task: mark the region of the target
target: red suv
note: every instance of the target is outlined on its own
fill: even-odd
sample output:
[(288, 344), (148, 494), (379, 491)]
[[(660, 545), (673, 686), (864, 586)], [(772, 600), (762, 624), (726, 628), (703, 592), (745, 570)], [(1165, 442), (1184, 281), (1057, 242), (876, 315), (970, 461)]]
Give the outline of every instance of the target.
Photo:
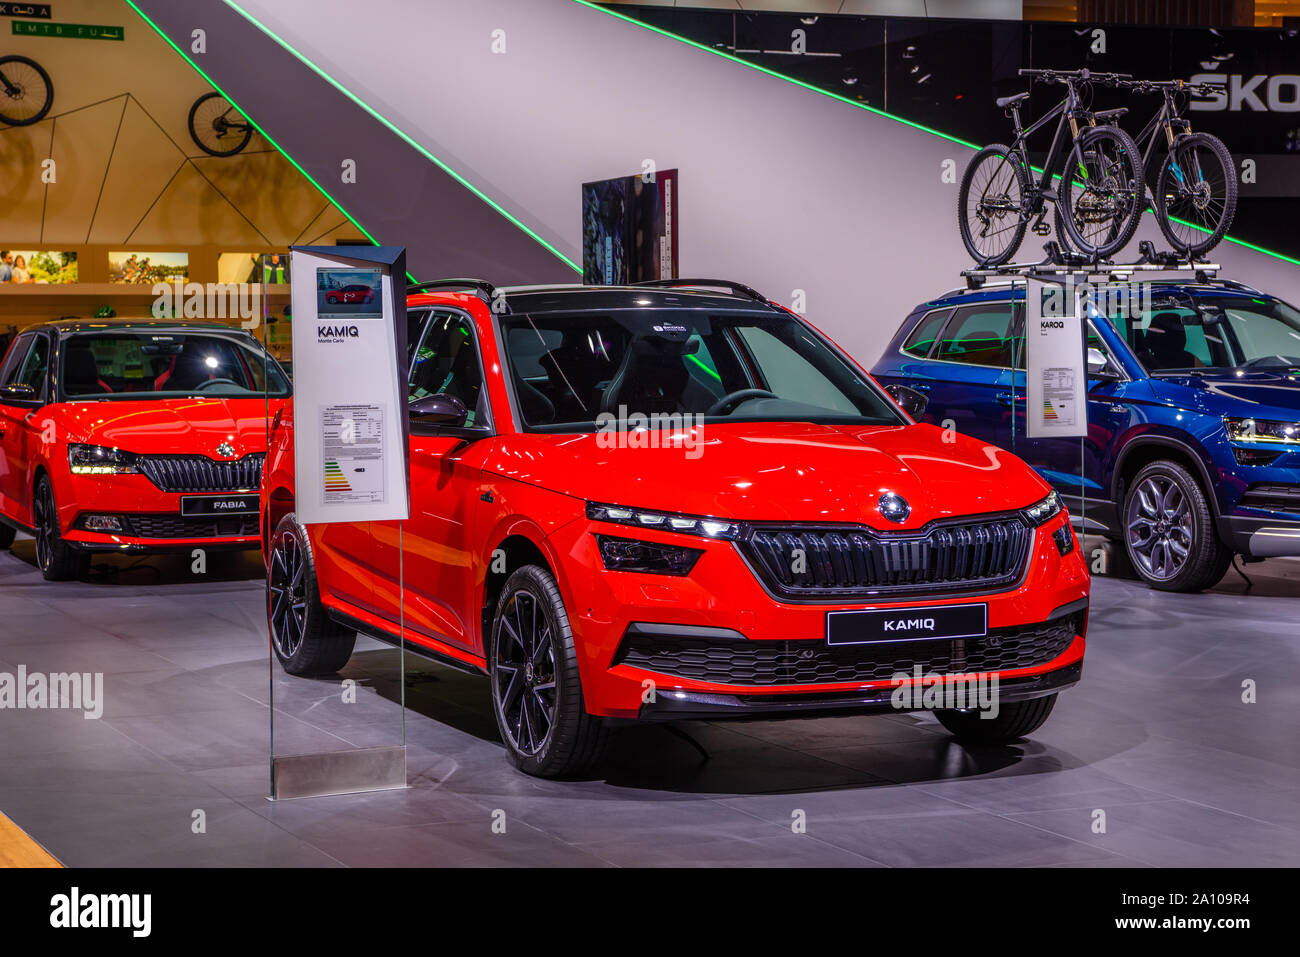
[[(889, 393), (805, 320), (737, 283), (685, 280), (627, 287), (528, 287), (498, 290), (481, 280), (426, 284), (408, 297), (411, 516), (399, 534), (397, 521), (303, 526), (295, 517), (291, 411), (273, 429), (263, 492), (273, 648), (292, 674), (332, 673), (347, 664), (358, 631), (407, 646), (452, 667), (488, 675), (499, 730), (513, 762), (530, 774), (573, 774), (596, 763), (619, 721), (829, 714), (931, 707), (958, 738), (979, 743), (1017, 738), (1042, 725), (1061, 690), (1080, 680), (1090, 579), (1060, 500), (1034, 471), (1000, 448), (912, 420), (923, 398), (902, 386)], [(993, 710), (945, 693), (974, 677), (995, 686)]]
[(288, 379), (251, 334), (228, 326), (143, 320), (105, 322), (59, 321), (25, 330), (14, 341), (0, 366), (0, 547), (8, 547), (17, 529), (34, 534), (39, 568), (50, 581), (72, 578), (84, 573), (91, 553), (203, 548), (255, 548), (258, 544), (258, 492), (265, 455), (268, 407), (273, 415), (289, 395)]

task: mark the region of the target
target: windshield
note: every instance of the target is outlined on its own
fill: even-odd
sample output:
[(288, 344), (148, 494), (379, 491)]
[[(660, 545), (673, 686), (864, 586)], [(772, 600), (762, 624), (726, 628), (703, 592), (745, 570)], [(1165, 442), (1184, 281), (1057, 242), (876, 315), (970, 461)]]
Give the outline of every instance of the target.
[(767, 314), (709, 315), (692, 311), (645, 310), (600, 314), (517, 316), (503, 321), (508, 365), (526, 426), (543, 431), (582, 431), (610, 420), (639, 422), (639, 416), (692, 415), (715, 421), (784, 421), (899, 425), (905, 421), (890, 401), (841, 355), (791, 316)]
[(288, 383), (282, 371), (254, 340), (235, 333), (134, 330), (128, 331), (107, 330), (70, 335), (61, 346), (60, 387), (69, 398), (122, 399), (158, 398), (197, 395), (217, 397), (250, 397), (268, 392), (273, 396), (288, 395)]
[(1110, 320), (1125, 338), (1137, 358), (1150, 373), (1207, 369), (1235, 369), (1246, 365), (1256, 369), (1300, 367), (1300, 311), (1277, 299), (1236, 296), (1182, 296), (1156, 297), (1150, 307), (1137, 316), (1109, 316)]

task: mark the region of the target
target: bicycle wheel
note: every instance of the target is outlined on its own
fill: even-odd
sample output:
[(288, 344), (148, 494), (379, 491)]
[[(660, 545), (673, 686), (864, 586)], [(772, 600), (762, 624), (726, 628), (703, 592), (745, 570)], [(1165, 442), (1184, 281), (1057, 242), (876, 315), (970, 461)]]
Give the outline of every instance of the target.
[(1129, 135), (1117, 127), (1106, 126), (1086, 129), (1076, 141), (1069, 155), (1057, 189), (1057, 202), (1061, 209), (1061, 220), (1072, 245), (1086, 256), (1097, 258), (1109, 257), (1124, 247), (1135, 234), (1143, 209), (1144, 189), (1138, 149)]
[(1219, 243), (1230, 227), (1236, 212), (1238, 185), (1232, 158), (1223, 142), (1211, 134), (1199, 132), (1179, 136), (1161, 168), (1157, 181), (1154, 207), (1161, 230), (1174, 249), (1190, 257), (1201, 256)]
[(208, 154), (215, 156), (230, 156), (242, 151), (252, 137), (252, 124), (219, 92), (210, 92), (198, 98), (191, 107), (188, 119), (189, 131), (195, 143)]
[(958, 200), (958, 218), (962, 240), (968, 252), (979, 266), (998, 266), (1010, 261), (1023, 240), (1028, 222), (1026, 199), (1030, 189), (1029, 177), (1019, 154), (1002, 145), (990, 145), (982, 149), (972, 158), (963, 175)]
[(35, 61), (23, 56), (10, 55), (0, 57), (0, 122), (13, 126), (31, 125), (41, 120), (48, 112), (53, 102), (53, 86), (48, 73)]

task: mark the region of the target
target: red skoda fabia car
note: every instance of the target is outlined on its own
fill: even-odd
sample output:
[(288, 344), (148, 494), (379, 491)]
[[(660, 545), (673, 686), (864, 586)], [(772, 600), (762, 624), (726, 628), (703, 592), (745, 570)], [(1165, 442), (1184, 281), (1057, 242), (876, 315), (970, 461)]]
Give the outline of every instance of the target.
[(0, 546), (8, 547), (18, 529), (35, 535), (38, 566), (47, 580), (69, 579), (84, 573), (91, 553), (203, 548), (255, 548), (258, 544), (258, 492), (266, 449), (267, 416), (279, 410), (290, 392), (286, 376), (250, 333), (227, 326), (142, 320), (106, 321), (60, 321), (25, 330), (14, 341), (0, 366)]
[[(912, 421), (923, 398), (899, 387), (892, 398), (866, 372), (806, 321), (739, 284), (698, 281), (625, 287), (537, 287), (497, 290), (484, 281), (429, 284), (408, 298), (411, 516), (399, 541), (397, 522), (310, 525), (295, 520), (292, 416), (288, 408), (273, 430), (263, 493), (272, 641), (290, 674), (332, 673), (347, 664), (358, 631), (408, 646), (447, 665), (487, 675), (500, 733), (514, 763), (531, 774), (573, 774), (595, 764), (619, 721), (802, 715), (928, 708), (962, 741), (989, 742), (1021, 737), (1043, 724), (1059, 692), (1081, 678), (1090, 580), (1067, 516), (1047, 483), (1001, 448)], [(976, 678), (995, 688), (995, 706), (943, 693)]]

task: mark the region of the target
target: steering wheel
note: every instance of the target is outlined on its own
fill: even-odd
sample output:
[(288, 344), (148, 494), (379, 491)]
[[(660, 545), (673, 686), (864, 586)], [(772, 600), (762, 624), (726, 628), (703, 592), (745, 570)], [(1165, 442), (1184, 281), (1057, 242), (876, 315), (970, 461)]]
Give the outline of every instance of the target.
[(194, 392), (201, 392), (217, 385), (231, 385), (238, 388), (242, 388), (239, 383), (232, 379), (223, 377), (206, 380), (194, 386)]
[(706, 412), (707, 416), (721, 415), (731, 411), (742, 403), (757, 398), (779, 398), (775, 394), (767, 390), (755, 388), (749, 388), (735, 391), (724, 396), (713, 403)]

